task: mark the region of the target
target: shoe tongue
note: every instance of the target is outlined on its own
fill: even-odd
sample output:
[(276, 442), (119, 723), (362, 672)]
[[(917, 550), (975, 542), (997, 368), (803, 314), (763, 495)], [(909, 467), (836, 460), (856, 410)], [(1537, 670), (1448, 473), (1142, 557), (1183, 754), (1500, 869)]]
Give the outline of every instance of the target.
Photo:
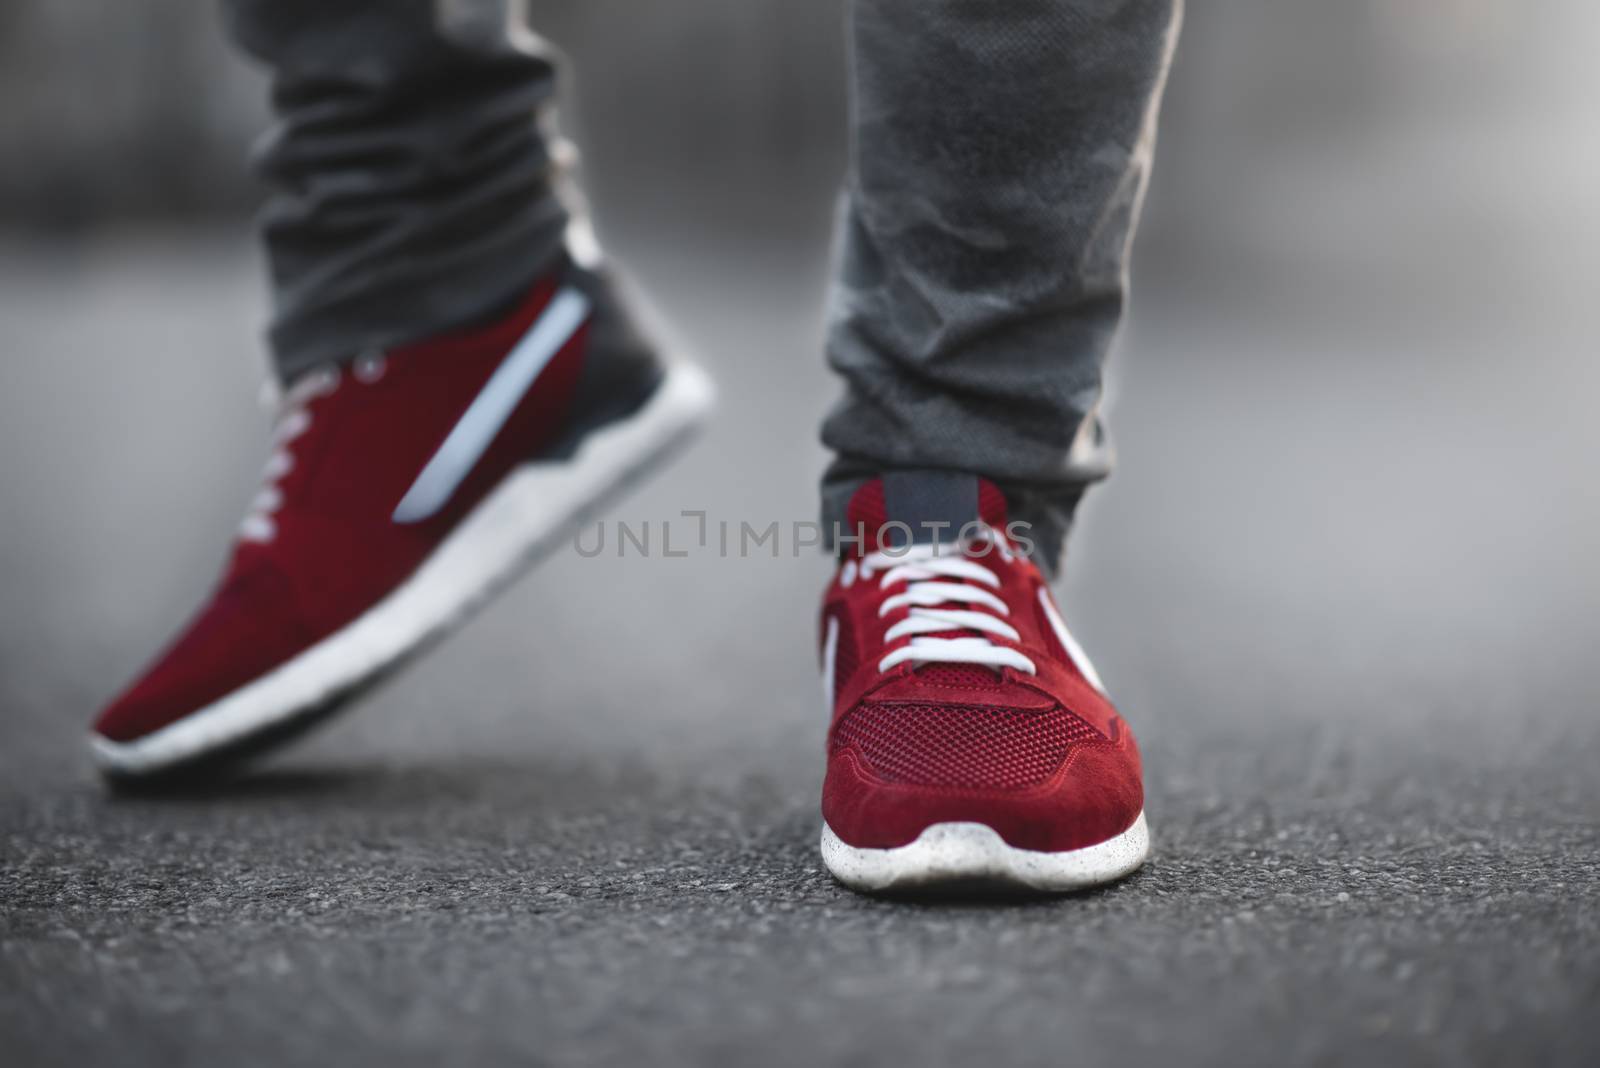
[[(843, 543), (846, 549), (859, 545), (858, 554), (902, 547), (907, 544), (956, 541), (965, 526), (968, 535), (975, 533), (971, 525), (978, 522), (1003, 531), (1008, 522), (1005, 497), (993, 483), (973, 475), (946, 471), (896, 471), (863, 483), (852, 496), (847, 509), (848, 534), (861, 538), (858, 543)], [(918, 675), (926, 682), (963, 688), (993, 688), (996, 674), (989, 668), (971, 665), (933, 663), (918, 668)], [(952, 638), (979, 633), (959, 628), (926, 636)]]
[(854, 547), (859, 555), (876, 550), (898, 548), (910, 544), (955, 541), (965, 526), (969, 535), (973, 532), (971, 525), (979, 522), (1003, 531), (1007, 523), (1006, 501), (1000, 490), (990, 482), (967, 473), (934, 470), (895, 471), (864, 482), (852, 496), (845, 515), (850, 529), (841, 533), (860, 540), (842, 543), (847, 550)]

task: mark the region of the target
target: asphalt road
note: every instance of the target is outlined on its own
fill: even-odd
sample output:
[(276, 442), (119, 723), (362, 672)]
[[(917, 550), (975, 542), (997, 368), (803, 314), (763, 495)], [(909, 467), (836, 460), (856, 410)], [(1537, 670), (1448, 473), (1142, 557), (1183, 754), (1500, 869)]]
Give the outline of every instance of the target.
[[(227, 790), (162, 797), (113, 797), (94, 780), (78, 743), (86, 720), (203, 593), (253, 485), (262, 450), (250, 332), (262, 310), (244, 233), (0, 249), (0, 594), (0, 1047), (8, 1064), (765, 1063), (1593, 1064), (1600, 1060), (1600, 684), (1594, 671), (1600, 539), (1591, 272), (1523, 270), (1517, 280), (1389, 281), (1311, 263), (1274, 283), (1155, 261), (1119, 360), (1112, 412), (1122, 467), (1086, 509), (1063, 587), (1065, 609), (1144, 743), (1154, 854), (1146, 870), (1118, 887), (1059, 900), (889, 903), (843, 892), (821, 870), (815, 848), (823, 725), (813, 667), (813, 609), (828, 567), (813, 554), (740, 560), (556, 556), (456, 638), (309, 743)], [(723, 384), (726, 407), (705, 442), (611, 518), (660, 523), (691, 507), (731, 521), (808, 519), (822, 454), (811, 435), (833, 387), (815, 357), (823, 267), (820, 241), (789, 255), (768, 241), (694, 249), (632, 237), (637, 269)]]

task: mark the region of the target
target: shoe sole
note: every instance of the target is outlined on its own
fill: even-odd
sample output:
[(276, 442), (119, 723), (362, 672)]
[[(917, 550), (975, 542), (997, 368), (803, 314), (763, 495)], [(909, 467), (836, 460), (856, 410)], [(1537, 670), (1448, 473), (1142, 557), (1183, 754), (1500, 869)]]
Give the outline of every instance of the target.
[(821, 851), (825, 865), (836, 879), (853, 890), (874, 893), (910, 892), (954, 889), (1066, 892), (1097, 886), (1123, 878), (1141, 866), (1149, 851), (1149, 836), (1143, 811), (1128, 829), (1109, 840), (1075, 850), (1051, 852), (1022, 849), (1008, 845), (994, 829), (976, 822), (945, 822), (927, 827), (912, 843), (896, 848), (857, 848), (844, 843), (825, 822), (822, 830)]
[(593, 430), (568, 460), (526, 464), (512, 472), (440, 545), (410, 577), (376, 605), (338, 631), (258, 679), (178, 721), (133, 741), (117, 742), (91, 731), (90, 745), (97, 764), (110, 777), (124, 781), (154, 778), (250, 754), (321, 720), (357, 690), (378, 679), (449, 632), (599, 509), (666, 461), (690, 441), (713, 407), (715, 391), (710, 379), (693, 364), (670, 364), (657, 388), (634, 415)]

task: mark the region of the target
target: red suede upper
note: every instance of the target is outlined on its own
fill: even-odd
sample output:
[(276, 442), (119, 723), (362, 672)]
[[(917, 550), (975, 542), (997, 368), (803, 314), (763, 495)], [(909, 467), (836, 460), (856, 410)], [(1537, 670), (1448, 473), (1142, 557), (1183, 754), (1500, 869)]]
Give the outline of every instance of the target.
[(212, 597), (147, 672), (101, 714), (93, 729), (113, 741), (130, 741), (165, 726), (259, 677), (355, 619), (401, 583), (514, 466), (535, 455), (562, 431), (582, 364), (587, 328), (580, 329), (547, 364), (472, 471), (437, 514), (412, 525), (392, 521), (396, 506), (504, 357), (533, 324), (556, 290), (553, 280), (537, 284), (517, 307), (490, 325), (387, 351), (379, 374), (342, 371), (335, 389), (306, 403), (307, 429), (287, 444), (293, 467), (276, 481), (284, 503), (271, 515), (277, 531), (268, 541), (239, 540)]
[[(1140, 759), (1134, 738), (1107, 698), (1091, 683), (1056, 636), (1038, 599), (1049, 587), (1033, 562), (1019, 555), (1007, 558), (992, 546), (986, 555), (973, 557), (1002, 579), (999, 589), (984, 587), (1008, 606), (1006, 621), (1022, 635), (1018, 643), (985, 634), (1001, 645), (1013, 645), (1037, 665), (1036, 676), (1007, 667), (901, 663), (882, 674), (877, 666), (888, 652), (912, 641), (908, 635), (885, 644), (884, 633), (911, 611), (905, 606), (879, 617), (879, 607), (905, 585), (880, 588), (883, 570), (845, 585), (843, 567), (824, 595), (821, 632), (825, 639), (831, 619), (839, 624), (834, 657), (835, 697), (821, 810), (828, 824), (845, 843), (862, 849), (904, 846), (935, 822), (970, 821), (989, 825), (1014, 847), (1057, 852), (1097, 844), (1128, 829), (1144, 805)], [(882, 484), (873, 479), (856, 492), (848, 520), (867, 525), (868, 547), (884, 521)], [(980, 485), (981, 519), (997, 531), (1005, 528), (1004, 497), (991, 484)]]

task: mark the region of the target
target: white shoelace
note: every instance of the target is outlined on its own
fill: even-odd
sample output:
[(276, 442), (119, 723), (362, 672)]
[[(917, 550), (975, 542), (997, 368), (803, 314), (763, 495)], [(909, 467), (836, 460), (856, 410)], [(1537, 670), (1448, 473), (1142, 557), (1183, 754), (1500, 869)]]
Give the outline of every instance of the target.
[(247, 513), (239, 528), (239, 536), (241, 541), (269, 542), (276, 536), (277, 526), (274, 515), (283, 503), (283, 494), (277, 483), (294, 468), (294, 457), (288, 446), (312, 426), (308, 406), (312, 400), (332, 393), (339, 385), (341, 374), (335, 366), (310, 372), (299, 379), (283, 394), (279, 408), (280, 413), (271, 438), (272, 447), (262, 473), (262, 487), (250, 503)]
[[(904, 590), (887, 598), (880, 607), (879, 618), (909, 605), (909, 616), (887, 628), (884, 639), (887, 644), (907, 635), (916, 635), (910, 643), (888, 653), (879, 661), (878, 670), (884, 673), (902, 662), (975, 664), (992, 668), (1010, 667), (1031, 675), (1038, 673), (1034, 662), (1015, 648), (999, 644), (985, 635), (993, 635), (1015, 642), (1020, 640), (1020, 633), (1003, 619), (1011, 613), (1004, 601), (970, 581), (998, 590), (1002, 582), (992, 569), (957, 546), (916, 545), (895, 553), (875, 552), (845, 564), (840, 583), (847, 587), (882, 571), (880, 590), (904, 583)], [(928, 636), (955, 630), (980, 631), (978, 635), (951, 638)], [(998, 535), (990, 542), (992, 551), (1009, 558), (1010, 552)]]
[[(277, 400), (278, 416), (271, 440), (272, 448), (263, 470), (261, 489), (252, 500), (239, 529), (240, 540), (266, 543), (276, 537), (277, 527), (274, 515), (285, 503), (278, 482), (294, 468), (294, 457), (288, 446), (311, 427), (311, 418), (308, 407), (313, 400), (333, 393), (341, 384), (342, 374), (338, 366), (328, 366), (309, 372), (298, 379)], [(353, 364), (352, 375), (359, 383), (368, 384), (378, 381), (385, 374), (386, 362), (381, 352), (363, 353)]]

